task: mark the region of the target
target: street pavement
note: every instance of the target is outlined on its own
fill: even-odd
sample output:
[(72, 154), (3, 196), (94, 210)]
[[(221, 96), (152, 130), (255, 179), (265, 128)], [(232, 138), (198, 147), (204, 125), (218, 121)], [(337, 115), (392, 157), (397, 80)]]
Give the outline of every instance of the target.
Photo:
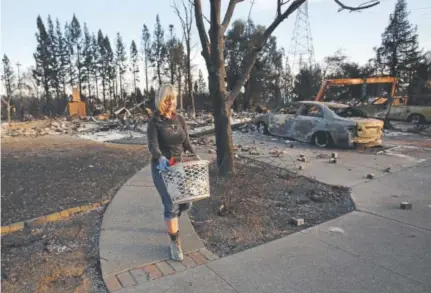
[[(105, 281), (112, 292), (268, 292), (347, 292), (431, 292), (431, 170), (430, 151), (424, 148), (417, 148), (395, 145), (388, 151), (377, 154), (363, 153), (352, 151), (338, 151), (340, 158), (336, 164), (329, 164), (327, 158), (332, 151), (296, 146), (283, 158), (275, 160), (264, 154), (256, 159), (293, 170), (326, 183), (351, 187), (357, 211), (277, 240), (224, 258), (213, 260), (191, 268), (173, 272), (169, 271), (161, 276), (153, 279), (136, 274), (138, 268), (168, 259), (167, 238), (161, 214), (161, 203), (152, 185), (148, 167), (136, 174), (115, 196), (104, 216), (100, 241), (100, 251), (102, 271)], [(186, 253), (202, 250), (203, 246), (186, 216), (181, 224)], [(296, 159), (300, 152), (310, 159), (304, 165), (304, 169), (299, 171)], [(401, 210), (399, 204), (405, 200), (413, 204), (413, 210)], [(268, 141), (263, 145), (281, 148), (283, 141)], [(367, 173), (374, 173), (375, 179), (366, 179)], [(157, 266), (164, 273), (160, 262)], [(203, 148), (202, 155), (208, 156)], [(318, 154), (325, 159), (317, 159)]]

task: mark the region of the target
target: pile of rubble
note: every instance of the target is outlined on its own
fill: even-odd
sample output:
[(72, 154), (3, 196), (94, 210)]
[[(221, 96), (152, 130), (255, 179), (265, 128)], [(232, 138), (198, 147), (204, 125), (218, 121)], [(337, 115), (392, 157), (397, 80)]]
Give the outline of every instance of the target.
[(7, 123), (2, 123), (1, 136), (4, 137), (35, 137), (47, 135), (73, 135), (83, 133), (93, 133), (101, 131), (106, 131), (114, 129), (118, 129), (119, 131), (130, 130), (146, 133), (146, 122), (135, 121), (116, 119), (97, 120), (95, 117), (89, 117), (84, 120), (69, 120), (64, 117), (50, 120), (49, 119), (28, 121), (29, 122), (14, 122), (10, 125)]
[[(208, 131), (214, 129), (214, 118), (212, 114), (207, 112), (196, 113), (196, 117), (185, 117), (188, 126), (190, 131), (190, 134), (194, 134), (203, 132)], [(256, 114), (247, 112), (242, 112), (238, 113), (232, 113), (231, 120), (231, 125), (235, 126), (236, 125), (249, 122), (255, 118)]]
[[(76, 135), (91, 139), (93, 135), (97, 141), (104, 140), (100, 136), (102, 132), (116, 132), (115, 137), (128, 136), (141, 136), (146, 133), (148, 119), (149, 115), (142, 113), (133, 114), (127, 109), (123, 107), (114, 113), (114, 119), (105, 115), (91, 116), (81, 119), (75, 119), (71, 120), (65, 117), (53, 119), (34, 120), (23, 122), (14, 122), (10, 125), (2, 122), (1, 137), (35, 137), (47, 135)], [(189, 128), (189, 134), (199, 135), (214, 130), (214, 119), (211, 113), (200, 112), (194, 117), (185, 116), (186, 122)], [(237, 125), (251, 121), (255, 114), (246, 112), (244, 113), (233, 113), (231, 120), (231, 125)], [(112, 133), (106, 138), (113, 137)]]
[(13, 123), (11, 126), (6, 123), (2, 123), (2, 137), (34, 137), (46, 135), (65, 134), (69, 134), (76, 133), (80, 127), (80, 123), (73, 122), (67, 121), (46, 121), (45, 123), (41, 123), (33, 124), (32, 122), (18, 123)]

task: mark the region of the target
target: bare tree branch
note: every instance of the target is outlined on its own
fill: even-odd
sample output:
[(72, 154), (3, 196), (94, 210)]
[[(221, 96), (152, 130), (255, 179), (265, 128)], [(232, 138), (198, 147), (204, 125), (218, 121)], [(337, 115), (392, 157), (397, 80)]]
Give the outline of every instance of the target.
[(251, 12), (254, 5), (255, 0), (251, 0), (251, 3), (248, 15), (248, 20), (252, 19), (251, 18)]
[[(269, 37), (281, 22), (284, 20), (298, 8), (307, 0), (294, 0), (291, 4), (286, 10), (285, 12), (280, 15), (278, 15), (268, 28), (265, 31), (258, 42), (258, 46), (252, 49), (247, 55), (244, 59), (246, 62), (243, 67), (242, 73), (232, 89), (229, 94), (227, 103), (230, 107), (239, 93), (243, 85), (247, 79), (255, 62), (257, 57), (263, 46)], [(280, 0), (278, 4), (281, 8), (282, 3)]]
[(282, 3), (281, 5), (282, 1), (283, 0), (277, 0), (277, 16), (278, 18), (281, 14), (281, 9)]
[[(339, 12), (343, 10), (357, 11), (367, 9), (375, 6), (381, 3), (377, 0), (372, 0), (368, 2), (362, 4), (356, 7), (348, 6), (344, 4), (339, 0), (334, 0), (334, 2), (340, 6), (339, 10), (337, 11)], [(371, 4), (366, 4), (369, 3)]]
[(185, 34), (185, 21), (182, 16), (179, 10), (175, 1), (174, 0), (174, 4), (170, 6), (174, 8), (175, 12), (180, 19), (181, 25), (183, 30), (184, 36)]
[(210, 45), (208, 37), (203, 20), (203, 17), (201, 0), (194, 0), (196, 24), (198, 31), (202, 47), (202, 55), (204, 58), (206, 62), (208, 70), (210, 67), (211, 69), (210, 49)]
[(222, 23), (222, 34), (224, 34), (229, 25), (230, 22), (237, 3), (244, 1), (242, 0), (230, 0), (227, 10)]

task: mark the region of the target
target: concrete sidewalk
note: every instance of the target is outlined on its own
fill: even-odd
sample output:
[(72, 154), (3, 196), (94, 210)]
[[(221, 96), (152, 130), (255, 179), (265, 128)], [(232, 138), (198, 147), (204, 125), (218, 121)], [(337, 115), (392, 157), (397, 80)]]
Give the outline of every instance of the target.
[[(118, 191), (105, 212), (102, 224), (99, 247), (100, 247), (101, 268), (104, 276), (108, 276), (125, 270), (152, 263), (169, 258), (169, 240), (162, 214), (163, 209), (161, 201), (152, 181), (150, 165), (135, 175)], [(205, 247), (195, 232), (187, 216), (180, 218), (181, 235), (185, 252), (193, 252)]]
[[(330, 183), (351, 186), (358, 211), (283, 238), (218, 260), (205, 250), (187, 218), (183, 219), (181, 230), (184, 236), (187, 261), (180, 263), (165, 262), (168, 256), (166, 235), (161, 213), (161, 204), (151, 182), (151, 177), (146, 169), (135, 175), (117, 194), (105, 214), (100, 241), (100, 251), (102, 270), (105, 281), (112, 292), (262, 292), (409, 292), (431, 292), (431, 163), (421, 158), (415, 161), (410, 158), (393, 156), (389, 157), (396, 172), (384, 175), (382, 172), (376, 180), (358, 180), (357, 176), (374, 167), (366, 164), (356, 165), (355, 172), (348, 172), (340, 165), (333, 167), (331, 176), (320, 173), (329, 172), (327, 168), (316, 166), (308, 169), (309, 175), (317, 177), (322, 181), (330, 177)], [(406, 200), (414, 204), (413, 210), (399, 210), (399, 203)], [(343, 158), (349, 165), (361, 157)]]

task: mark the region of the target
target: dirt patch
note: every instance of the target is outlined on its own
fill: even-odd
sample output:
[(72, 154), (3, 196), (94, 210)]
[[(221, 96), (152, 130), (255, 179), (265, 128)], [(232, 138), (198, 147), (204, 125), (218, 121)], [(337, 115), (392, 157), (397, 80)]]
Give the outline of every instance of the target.
[[(34, 138), (2, 138), (2, 183), (1, 187), (2, 197), (2, 225), (32, 218), (68, 208), (112, 198), (115, 193), (127, 180), (148, 163), (149, 159), (146, 147), (141, 145), (121, 145), (100, 143), (67, 136), (45, 136)], [(33, 292), (42, 293), (73, 292), (107, 292), (101, 277), (99, 262), (98, 243), (103, 209), (83, 215), (76, 216), (64, 222), (50, 223), (39, 229), (28, 229), (1, 237), (2, 275), (2, 291), (10, 293)]]
[[(243, 158), (237, 165), (237, 172), (232, 178), (224, 179), (218, 178), (216, 169), (213, 164), (210, 169), (211, 181), (211, 198), (196, 202), (190, 214), (194, 228), (208, 249), (222, 257), (262, 244), (340, 216), (354, 210), (354, 203), (351, 198), (349, 189), (340, 186), (330, 186), (302, 176), (298, 176), (294, 174), (272, 166)], [(301, 226), (296, 226), (291, 222), (293, 218), (301, 218), (305, 220), (305, 224)]]
[(2, 291), (10, 293), (34, 292), (41, 293), (72, 292), (76, 293), (93, 292), (108, 292), (102, 280), (99, 262), (98, 244), (102, 215), (95, 211), (88, 214), (75, 217), (65, 222), (48, 224), (41, 229), (27, 230), (5, 236), (1, 238), (2, 246), (1, 250), (2, 264), (2, 279), (1, 283)]
[(35, 138), (8, 138), (2, 139), (1, 168), (1, 198), (2, 210), (1, 217), (2, 225), (5, 225), (73, 207), (101, 201), (112, 198), (115, 193), (127, 180), (148, 163), (149, 158), (146, 146), (140, 145), (123, 145), (100, 143), (68, 136), (43, 136)]

